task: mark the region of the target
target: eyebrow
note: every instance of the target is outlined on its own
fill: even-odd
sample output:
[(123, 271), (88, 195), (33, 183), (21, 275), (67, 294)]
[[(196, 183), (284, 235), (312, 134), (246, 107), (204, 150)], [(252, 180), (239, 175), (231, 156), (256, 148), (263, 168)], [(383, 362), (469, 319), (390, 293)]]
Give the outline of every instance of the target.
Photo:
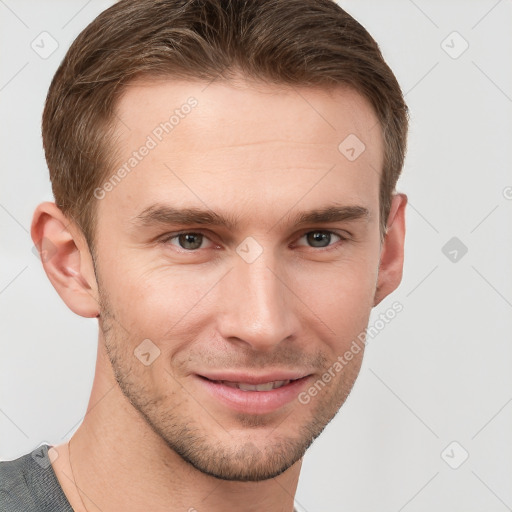
[[(222, 226), (234, 231), (238, 223), (236, 217), (230, 214), (221, 214), (208, 209), (203, 209), (195, 207), (185, 208), (175, 208), (171, 206), (159, 204), (154, 204), (145, 209), (133, 219), (134, 225), (145, 227), (156, 225), (180, 225), (184, 226), (201, 225)], [(357, 205), (330, 205), (325, 207), (299, 212), (294, 215), (290, 213), (281, 218), (278, 223), (285, 219), (289, 223), (298, 226), (308, 224), (328, 223), (346, 221), (368, 221), (370, 217), (370, 211), (365, 207)]]

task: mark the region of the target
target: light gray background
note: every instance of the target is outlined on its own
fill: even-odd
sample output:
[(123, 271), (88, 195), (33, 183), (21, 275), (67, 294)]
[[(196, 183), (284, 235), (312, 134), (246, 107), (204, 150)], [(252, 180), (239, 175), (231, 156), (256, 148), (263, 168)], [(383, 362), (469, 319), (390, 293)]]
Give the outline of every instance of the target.
[[(512, 351), (510, 336), (512, 325), (512, 69), (511, 1), (343, 0), (339, 2), (373, 34), (402, 86), (411, 111), (410, 145), (404, 173), (397, 188), (409, 196), (405, 269), (401, 287), (373, 311), (371, 323), (397, 299), (405, 309), (369, 343), (359, 379), (345, 406), (306, 455), (296, 500), (305, 511), (495, 511), (512, 510)], [(58, 443), (71, 436), (84, 416), (93, 376), (97, 338), (97, 320), (80, 318), (67, 309), (47, 280), (28, 233), (33, 210), (38, 202), (52, 199), (40, 134), (40, 119), (49, 82), (72, 40), (97, 14), (113, 3), (106, 1), (47, 2), (0, 0), (2, 61), (0, 66), (1, 152), (0, 222), (2, 237), (0, 286), (1, 330), (0, 459), (11, 459), (28, 452), (43, 442)], [(43, 30), (49, 32), (59, 45), (54, 53), (44, 60), (30, 46)], [(441, 250), (455, 236), (469, 249), (453, 263)], [(457, 469), (449, 467), (460, 462), (466, 450), (470, 457)], [(465, 39), (470, 47), (459, 57)]]

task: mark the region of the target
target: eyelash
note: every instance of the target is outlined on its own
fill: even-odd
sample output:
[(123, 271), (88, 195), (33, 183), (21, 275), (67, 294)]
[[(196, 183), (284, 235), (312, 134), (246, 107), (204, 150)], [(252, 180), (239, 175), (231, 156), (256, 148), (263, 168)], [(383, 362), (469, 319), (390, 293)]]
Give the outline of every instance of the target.
[[(309, 246), (310, 249), (316, 249), (317, 253), (319, 251), (324, 252), (338, 249), (341, 242), (348, 241), (350, 238), (332, 230), (326, 230), (318, 229), (316, 230), (310, 230), (303, 232), (299, 238), (299, 240), (310, 233), (325, 233), (337, 236), (341, 239), (336, 243), (328, 246), (315, 248), (316, 247)], [(165, 235), (159, 242), (163, 244), (168, 244), (172, 240), (179, 237), (180, 235), (189, 234), (200, 235), (211, 241), (207, 235), (200, 231), (180, 231), (182, 232), (173, 233)], [(185, 249), (181, 247), (175, 246), (180, 253), (186, 253), (188, 254), (197, 253), (202, 249)]]

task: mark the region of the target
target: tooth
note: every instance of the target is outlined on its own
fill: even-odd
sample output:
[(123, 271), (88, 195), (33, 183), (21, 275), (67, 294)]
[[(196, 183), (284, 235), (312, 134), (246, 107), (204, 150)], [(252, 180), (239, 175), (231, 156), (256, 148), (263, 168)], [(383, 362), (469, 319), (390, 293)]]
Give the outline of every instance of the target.
[(245, 391), (256, 391), (257, 386), (249, 384), (239, 383), (237, 383), (236, 386), (237, 388), (242, 390)]
[(243, 383), (238, 383), (239, 390), (240, 389), (244, 391), (271, 391), (273, 388), (273, 382), (269, 382), (262, 384), (254, 385)]
[(270, 391), (284, 386), (290, 383), (292, 380), (282, 380), (280, 381), (273, 381), (265, 383), (255, 385), (247, 383), (240, 383), (229, 381), (216, 381), (222, 384), (227, 386), (245, 391)]
[(283, 381), (275, 381), (274, 384), (273, 389), (279, 388), (290, 383), (290, 380), (285, 380)]
[(236, 383), (228, 381), (215, 381), (221, 384), (225, 385), (229, 387), (237, 388), (237, 387)]

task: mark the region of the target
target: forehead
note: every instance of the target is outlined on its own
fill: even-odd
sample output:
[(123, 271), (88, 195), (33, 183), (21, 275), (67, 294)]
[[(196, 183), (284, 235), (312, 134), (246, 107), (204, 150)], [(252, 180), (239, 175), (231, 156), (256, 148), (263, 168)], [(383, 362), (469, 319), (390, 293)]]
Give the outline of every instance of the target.
[[(231, 81), (216, 81), (208, 82), (162, 79), (138, 79), (128, 84), (117, 103), (118, 132), (127, 143), (138, 132), (151, 133), (158, 124), (168, 122), (174, 112), (178, 118), (173, 120), (172, 136), (177, 141), (186, 136), (189, 145), (198, 131), (208, 134), (208, 138), (201, 141), (203, 145), (209, 143), (217, 147), (222, 143), (240, 143), (249, 138), (254, 142), (258, 134), (262, 140), (272, 137), (276, 139), (294, 138), (296, 142), (305, 144), (319, 142), (334, 144), (351, 133), (359, 135), (373, 150), (381, 137), (381, 128), (373, 109), (365, 98), (355, 90), (346, 86), (329, 87), (304, 87), (280, 84), (270, 84), (239, 78)], [(193, 114), (187, 123), (182, 122), (191, 110)], [(192, 109), (188, 109), (187, 103), (197, 103)]]
[(258, 200), (262, 208), (283, 201), (288, 208), (303, 195), (302, 203), (334, 199), (359, 204), (378, 201), (378, 182), (383, 160), (383, 147), (380, 123), (368, 101), (354, 90), (344, 87), (332, 89), (298, 87), (246, 82), (207, 82), (159, 80), (133, 82), (125, 90), (117, 105), (116, 146), (118, 165), (109, 176), (124, 166), (123, 177), (111, 189), (101, 207), (108, 205), (135, 214), (155, 203), (171, 203), (175, 206), (222, 206), (241, 210)]

